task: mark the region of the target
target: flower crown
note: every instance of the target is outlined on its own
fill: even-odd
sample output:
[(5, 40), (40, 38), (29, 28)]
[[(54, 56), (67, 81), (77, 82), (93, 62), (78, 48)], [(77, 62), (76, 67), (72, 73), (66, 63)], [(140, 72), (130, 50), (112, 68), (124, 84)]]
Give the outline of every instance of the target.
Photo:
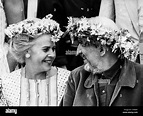
[(130, 60), (135, 61), (136, 58), (138, 53), (139, 53), (139, 50), (138, 45), (131, 39), (133, 38), (128, 31), (129, 30), (123, 29), (119, 30), (121, 31), (116, 31), (108, 28), (99, 23), (95, 23), (94, 21), (89, 21), (89, 18), (87, 18), (83, 17), (79, 19), (75, 19), (71, 17), (67, 18), (69, 19), (67, 28), (67, 32), (70, 34), (72, 41), (72, 42), (76, 39), (74, 38), (78, 38), (79, 43), (83, 45), (83, 46), (92, 45), (90, 44), (94, 45), (98, 42), (101, 45), (105, 45), (110, 47), (112, 51), (112, 52), (117, 53), (115, 52), (119, 51), (119, 56), (117, 56), (122, 58), (125, 57)]
[(31, 37), (35, 37), (34, 36), (42, 34), (47, 33), (52, 35), (51, 40), (51, 41), (55, 42), (59, 41), (60, 38), (63, 33), (60, 29), (59, 24), (55, 21), (51, 19), (52, 17), (52, 15), (50, 14), (48, 15), (42, 19), (27, 19), (20, 22), (16, 24), (12, 24), (8, 26), (5, 30), (5, 34), (10, 38), (13, 38), (18, 35), (22, 34), (27, 35)]

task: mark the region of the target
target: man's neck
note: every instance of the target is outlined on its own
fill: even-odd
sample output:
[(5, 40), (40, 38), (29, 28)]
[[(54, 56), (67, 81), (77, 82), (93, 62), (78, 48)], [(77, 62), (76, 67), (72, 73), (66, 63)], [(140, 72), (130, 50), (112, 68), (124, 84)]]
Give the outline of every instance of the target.
[(99, 63), (98, 69), (102, 71), (100, 72), (103, 72), (109, 69), (117, 62), (118, 58), (115, 54), (110, 54), (108, 55), (101, 60), (101, 63)]

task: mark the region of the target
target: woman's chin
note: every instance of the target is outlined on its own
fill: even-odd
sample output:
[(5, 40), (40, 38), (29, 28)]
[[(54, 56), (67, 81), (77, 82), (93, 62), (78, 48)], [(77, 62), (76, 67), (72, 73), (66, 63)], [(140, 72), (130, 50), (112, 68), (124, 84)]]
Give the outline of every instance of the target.
[(51, 70), (51, 66), (46, 68), (45, 67), (45, 71), (47, 71)]
[(52, 63), (46, 63), (43, 65), (43, 69), (46, 71), (49, 71), (51, 69), (52, 65)]
[(42, 71), (46, 71), (46, 72), (50, 70), (51, 70), (51, 65), (46, 66), (48, 65), (44, 65), (42, 69), (44, 70)]

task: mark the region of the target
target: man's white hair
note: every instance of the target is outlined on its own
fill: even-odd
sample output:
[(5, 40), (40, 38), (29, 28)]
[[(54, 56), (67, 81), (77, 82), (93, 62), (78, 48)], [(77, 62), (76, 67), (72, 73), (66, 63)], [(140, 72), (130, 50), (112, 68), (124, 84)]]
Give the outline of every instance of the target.
[(96, 24), (100, 24), (104, 27), (110, 30), (120, 31), (119, 30), (119, 29), (117, 25), (116, 25), (114, 21), (108, 18), (99, 16), (97, 16), (95, 17), (89, 18), (89, 22)]

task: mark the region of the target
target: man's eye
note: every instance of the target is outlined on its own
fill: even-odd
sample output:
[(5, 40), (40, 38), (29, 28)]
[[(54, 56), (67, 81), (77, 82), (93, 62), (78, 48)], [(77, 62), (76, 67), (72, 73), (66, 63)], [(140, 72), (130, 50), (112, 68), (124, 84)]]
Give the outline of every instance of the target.
[(84, 59), (86, 59), (85, 55), (81, 53), (80, 56)]
[(52, 49), (54, 52), (56, 49), (55, 45)]

